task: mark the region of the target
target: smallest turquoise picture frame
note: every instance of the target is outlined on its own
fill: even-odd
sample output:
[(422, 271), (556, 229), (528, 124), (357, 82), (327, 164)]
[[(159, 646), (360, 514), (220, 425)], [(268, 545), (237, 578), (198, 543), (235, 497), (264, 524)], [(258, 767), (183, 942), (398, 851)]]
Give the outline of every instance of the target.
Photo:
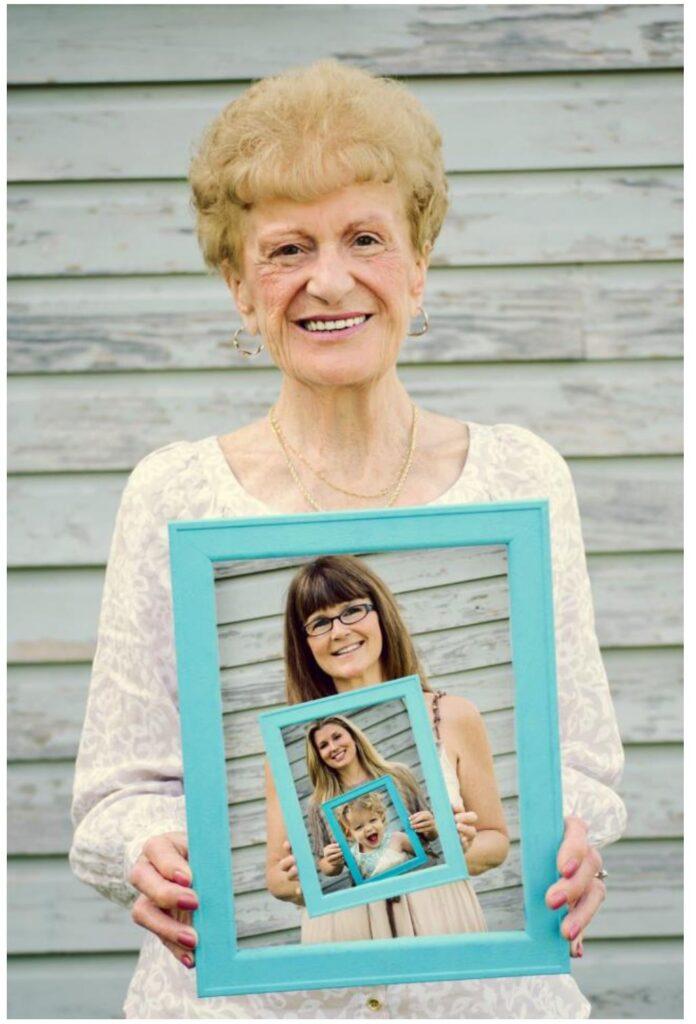
[[(419, 677), (414, 675), (259, 714), (259, 722), (291, 846), (296, 861), (307, 913), (313, 917), (468, 878), (468, 870), (436, 749)], [(401, 698), (407, 710), (417, 752), (422, 768), (429, 805), (434, 817), (443, 854), (443, 863), (427, 864), (417, 871), (402, 872), (395, 876), (387, 873), (371, 880), (369, 885), (362, 884), (331, 892), (323, 892), (286, 749), (282, 730), (288, 726), (303, 725), (334, 714), (345, 714), (391, 701)]]
[(341, 848), (348, 869), (356, 885), (362, 885), (376, 881), (375, 876), (364, 876), (353, 854), (352, 848), (336, 815), (336, 809), (366, 794), (385, 788), (396, 810), (403, 829), (415, 854), (400, 864), (386, 870), (380, 871), (376, 877), (380, 879), (400, 875), (426, 865), (429, 859), (417, 833), (411, 827), (407, 810), (391, 777), (386, 775), (370, 781), (324, 803), (322, 808), (330, 828)]

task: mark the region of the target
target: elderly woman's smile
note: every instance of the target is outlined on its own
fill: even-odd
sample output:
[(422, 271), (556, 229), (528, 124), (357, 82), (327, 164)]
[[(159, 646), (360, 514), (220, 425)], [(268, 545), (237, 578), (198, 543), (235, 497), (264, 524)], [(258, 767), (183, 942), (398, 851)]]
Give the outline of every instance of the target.
[(300, 327), (315, 335), (323, 334), (332, 338), (338, 335), (345, 336), (349, 333), (354, 332), (370, 318), (373, 314), (349, 313), (338, 313), (331, 315), (327, 314), (322, 317), (321, 315), (296, 321)]
[(366, 324), (373, 314), (348, 312), (331, 314), (318, 315), (296, 321), (297, 325), (312, 334), (315, 341), (334, 341), (350, 337)]

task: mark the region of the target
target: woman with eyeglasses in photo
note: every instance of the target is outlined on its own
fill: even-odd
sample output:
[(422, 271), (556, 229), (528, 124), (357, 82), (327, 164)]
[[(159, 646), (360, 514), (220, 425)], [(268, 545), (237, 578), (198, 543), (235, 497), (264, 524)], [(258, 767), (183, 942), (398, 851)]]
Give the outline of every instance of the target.
[[(501, 864), (507, 855), (509, 840), (484, 721), (471, 701), (432, 691), (390, 588), (361, 559), (345, 556), (323, 556), (303, 566), (292, 579), (286, 601), (284, 627), (287, 702), (303, 702), (415, 674), (420, 678), (445, 781), (470, 874), (475, 876)], [(485, 931), (485, 921), (471, 882), (461, 881), (315, 918), (302, 914), (302, 942), (320, 942)], [(435, 822), (411, 772), (382, 758), (365, 735), (343, 716), (332, 716), (308, 729), (307, 759), (314, 792), (310, 804), (309, 822), (316, 852), (325, 860), (336, 854), (328, 830), (318, 809), (323, 801), (383, 774), (393, 774), (409, 811), (426, 837), (435, 832)], [(296, 866), (288, 843), (272, 778), (267, 772), (267, 879), (270, 891), (280, 898), (302, 902)]]

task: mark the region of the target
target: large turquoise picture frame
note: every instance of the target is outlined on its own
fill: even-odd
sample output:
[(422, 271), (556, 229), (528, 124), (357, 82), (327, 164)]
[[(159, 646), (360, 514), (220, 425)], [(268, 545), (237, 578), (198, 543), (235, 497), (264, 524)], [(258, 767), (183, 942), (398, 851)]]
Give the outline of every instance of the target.
[[(548, 501), (534, 501), (169, 523), (173, 604), (183, 751), (189, 853), (199, 905), (193, 919), (200, 938), (196, 956), (197, 992), (203, 996), (569, 972), (569, 945), (560, 932), (561, 915), (545, 906), (545, 890), (557, 879), (556, 856), (563, 832)], [(235, 918), (214, 580), (215, 563), (244, 560), (479, 546), (504, 545), (507, 549), (511, 649), (515, 688), (515, 723), (525, 930), (484, 932), (325, 944), (238, 948)]]

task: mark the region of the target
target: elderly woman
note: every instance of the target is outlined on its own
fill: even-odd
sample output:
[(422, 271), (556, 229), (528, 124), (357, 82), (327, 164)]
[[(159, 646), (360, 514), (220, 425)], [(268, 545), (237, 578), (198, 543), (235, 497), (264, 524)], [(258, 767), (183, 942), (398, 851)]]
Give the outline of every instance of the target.
[(243, 321), (233, 343), (249, 356), (265, 345), (282, 376), (277, 399), (266, 415), (242, 428), (194, 442), (176, 442), (149, 455), (134, 469), (123, 496), (109, 559), (87, 717), (76, 770), (72, 864), (79, 877), (131, 909), (135, 921), (148, 930), (125, 1006), (128, 1017), (175, 1018), (363, 1017), (383, 1004), (386, 1017), (583, 1017), (590, 1007), (569, 975), (442, 983), (197, 1000), (192, 972), (196, 936), (187, 914), (198, 904), (187, 857), (168, 567), (167, 520), (547, 497), (550, 502), (560, 719), (564, 764), (565, 835), (558, 851), (558, 879), (545, 894), (549, 906), (570, 908), (561, 928), (578, 956), (582, 934), (605, 897), (598, 846), (618, 838), (625, 823), (623, 805), (611, 788), (622, 768), (621, 746), (597, 644), (578, 513), (570, 475), (561, 457), (540, 438), (514, 425), (485, 426), (419, 409), (396, 374), (397, 356), (406, 336), (427, 330), (423, 298), (428, 261), (448, 205), (438, 129), (416, 99), (400, 85), (330, 61), (261, 81), (222, 111), (205, 138), (190, 171), (205, 261), (224, 275)]

